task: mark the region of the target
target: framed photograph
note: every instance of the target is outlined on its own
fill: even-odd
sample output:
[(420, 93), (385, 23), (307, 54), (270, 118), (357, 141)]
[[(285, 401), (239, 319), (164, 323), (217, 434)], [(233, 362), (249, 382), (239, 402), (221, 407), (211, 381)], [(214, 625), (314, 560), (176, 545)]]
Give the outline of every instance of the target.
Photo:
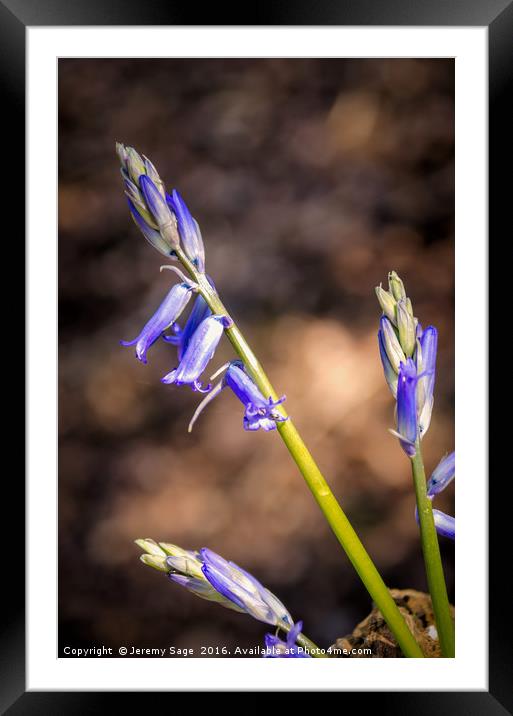
[(279, 8), (239, 24), (220, 11), (197, 20), (162, 3), (118, 8), (114, 3), (46, 4), (1, 0), (0, 22), (7, 161), (17, 234), (26, 215), (27, 387), (26, 484), (15, 474), (8, 481), (8, 508), (16, 513), (17, 537), (5, 575), (10, 594), (2, 654), (2, 708), (9, 713), (95, 713), (112, 710), (112, 699), (149, 692), (338, 691), (363, 693), (385, 711), (504, 714), (513, 707), (508, 681), (508, 649), (499, 602), (505, 503), (489, 485), (488, 406), (488, 234), (497, 233), (508, 203), (501, 170), (509, 165), (505, 127), (509, 111), (513, 3), (388, 3), (374, 7)]

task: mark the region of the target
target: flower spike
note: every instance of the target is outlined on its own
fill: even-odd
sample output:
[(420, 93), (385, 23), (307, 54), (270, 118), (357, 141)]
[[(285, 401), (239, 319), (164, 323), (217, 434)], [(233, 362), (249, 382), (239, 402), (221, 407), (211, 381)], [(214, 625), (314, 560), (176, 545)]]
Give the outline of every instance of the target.
[(132, 216), (145, 237), (157, 250), (166, 255), (173, 255), (180, 244), (180, 238), (177, 225), (177, 219), (171, 207), (168, 206), (164, 185), (155, 167), (148, 158), (140, 155), (134, 148), (125, 146), (120, 143), (116, 143), (116, 149), (121, 165), (121, 173), (123, 178)]
[(284, 622), (292, 626), (294, 623), (290, 614), (279, 599), (250, 574), (232, 562), (229, 562), (205, 547), (200, 550), (185, 550), (173, 544), (161, 542), (157, 543), (150, 539), (140, 539), (135, 542), (146, 553), (140, 556), (143, 563), (168, 574), (170, 580), (184, 587), (197, 596), (217, 603), (232, 610), (245, 613), (260, 621), (273, 625)]

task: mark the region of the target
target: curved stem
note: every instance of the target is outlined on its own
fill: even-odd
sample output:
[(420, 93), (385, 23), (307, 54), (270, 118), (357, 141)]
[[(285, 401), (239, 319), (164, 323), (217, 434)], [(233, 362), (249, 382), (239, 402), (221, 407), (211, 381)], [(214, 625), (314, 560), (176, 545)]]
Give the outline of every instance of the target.
[[(294, 425), (290, 417), (285, 421), (277, 423), (278, 432), (297, 465), (328, 523), (384, 618), (406, 657), (420, 658), (424, 656), (385, 584), (365, 548), (333, 494), (327, 482)], [(264, 396), (277, 400), (278, 396), (261, 365), (237, 326), (235, 322), (225, 332), (236, 352), (244, 362), (245, 366)], [(180, 248), (176, 252), (179, 259), (192, 278), (199, 284), (202, 295), (213, 312), (222, 315), (229, 315), (219, 296), (209, 283), (205, 275), (200, 275)], [(278, 408), (284, 417), (288, 417), (282, 404)]]
[(449, 603), (437, 535), (434, 521), (431, 500), (427, 497), (426, 478), (421, 449), (420, 440), (417, 440), (415, 457), (411, 458), (413, 479), (414, 483), (420, 527), (421, 538), (427, 579), (433, 607), (442, 655), (446, 657), (455, 657), (455, 646), (454, 623), (450, 611)]

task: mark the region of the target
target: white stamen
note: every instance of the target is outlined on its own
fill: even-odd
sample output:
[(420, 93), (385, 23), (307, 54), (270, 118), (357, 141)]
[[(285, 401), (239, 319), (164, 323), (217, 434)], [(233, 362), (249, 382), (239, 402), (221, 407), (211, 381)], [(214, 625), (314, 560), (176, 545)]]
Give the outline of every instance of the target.
[(185, 275), (178, 267), (171, 265), (160, 265), (160, 271), (165, 270), (170, 270), (174, 272), (181, 278), (183, 282), (190, 286), (193, 291), (197, 292), (201, 289), (198, 284), (187, 277)]
[(197, 419), (206, 406), (221, 392), (224, 386), (221, 380), (206, 396), (198, 406), (189, 424), (188, 428), (188, 432), (191, 433), (194, 425)]

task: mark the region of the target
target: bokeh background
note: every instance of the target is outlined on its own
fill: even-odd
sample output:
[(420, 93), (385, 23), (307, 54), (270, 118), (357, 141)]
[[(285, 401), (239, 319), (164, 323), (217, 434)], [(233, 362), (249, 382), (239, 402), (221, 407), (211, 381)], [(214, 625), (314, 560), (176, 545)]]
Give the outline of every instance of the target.
[[(140, 562), (135, 537), (150, 537), (192, 548), (208, 546), (249, 570), (281, 598), (311, 638), (325, 647), (349, 632), (370, 612), (370, 599), (330, 531), (277, 434), (243, 432), (241, 404), (227, 392), (205, 411), (191, 436), (186, 425), (200, 398), (187, 388), (164, 387), (158, 380), (175, 365), (175, 350), (162, 342), (154, 347), (145, 367), (118, 340), (134, 338), (167, 291), (174, 277), (158, 270), (163, 258), (146, 243), (129, 218), (114, 148), (115, 140), (131, 144), (154, 161), (169, 188), (178, 187), (201, 226), (207, 250), (207, 268), (279, 392), (286, 392), (288, 409), (389, 586), (426, 590), (408, 461), (387, 428), (394, 426), (393, 402), (383, 377), (375, 339), (379, 313), (373, 290), (393, 267), (402, 275), (421, 322), (436, 324), (440, 333), (436, 402), (432, 425), (423, 445), (428, 470), (454, 445), (453, 340), (454, 63), (448, 59), (225, 59), (213, 60), (64, 59), (59, 61), (59, 273), (60, 279), (59, 644), (72, 646), (201, 647), (260, 646), (266, 625), (195, 598)], [(451, 599), (453, 594), (453, 544), (441, 539)], [(453, 487), (437, 499), (437, 506), (453, 514)], [(232, 355), (226, 341), (212, 363), (210, 373)]]

